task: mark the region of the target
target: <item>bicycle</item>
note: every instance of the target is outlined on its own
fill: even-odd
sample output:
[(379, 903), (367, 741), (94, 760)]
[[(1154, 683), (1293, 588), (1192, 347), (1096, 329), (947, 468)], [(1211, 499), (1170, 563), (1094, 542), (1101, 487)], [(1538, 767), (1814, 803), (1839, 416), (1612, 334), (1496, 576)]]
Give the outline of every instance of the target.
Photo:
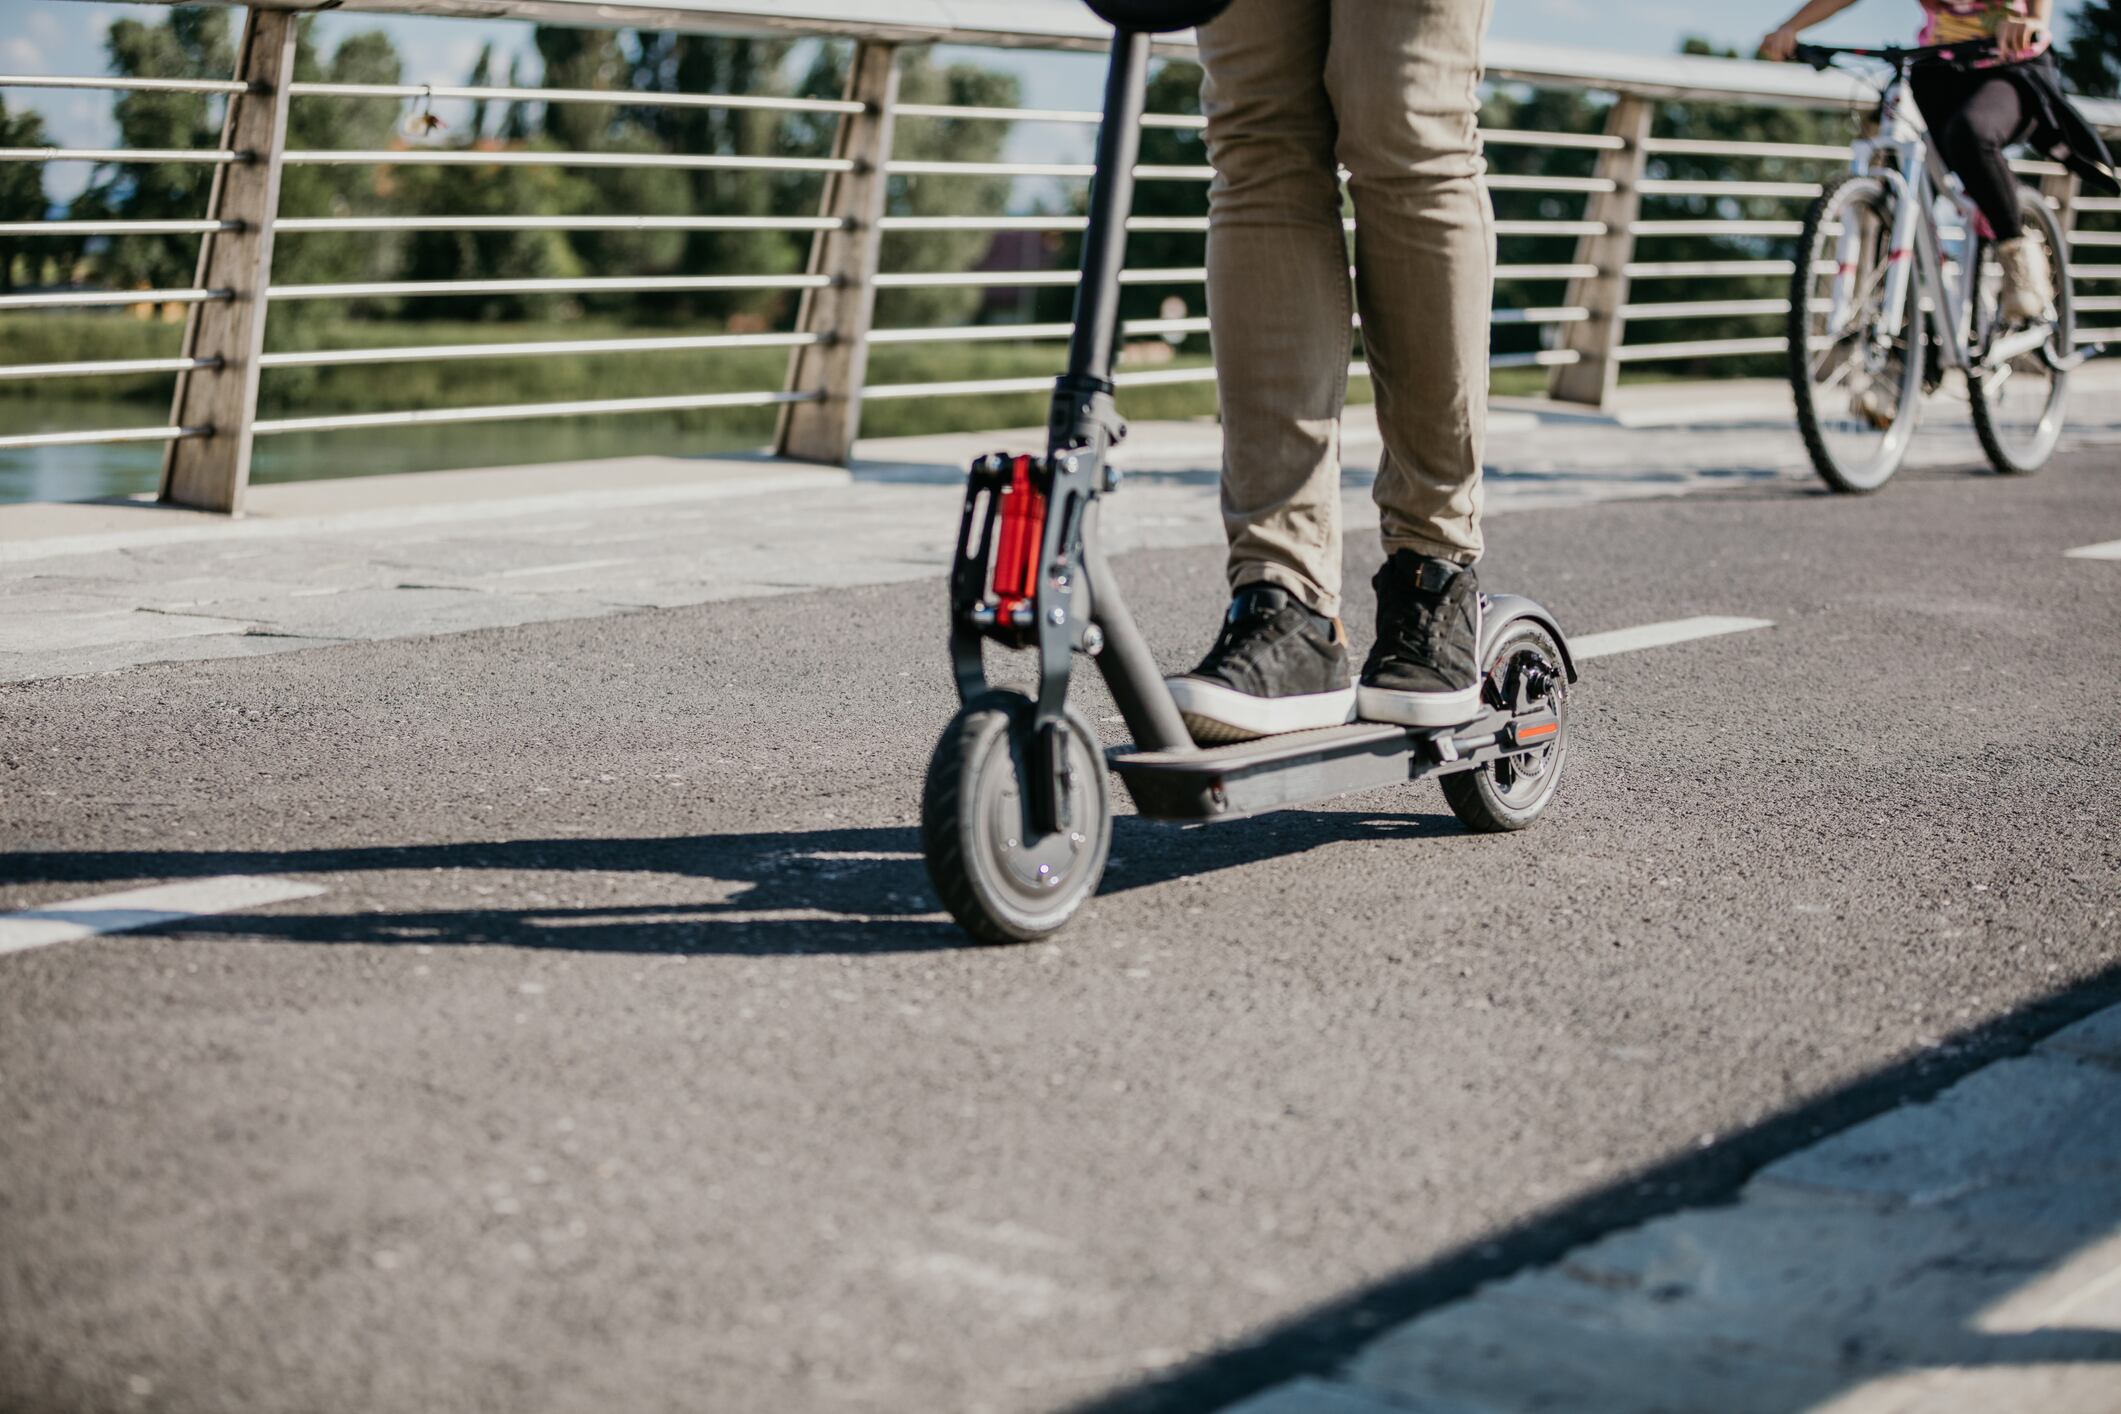
[[(1792, 57), (1822, 71), (1847, 57), (1891, 66), (1869, 134), (1854, 143), (1851, 168), (1827, 184), (1804, 220), (1789, 302), (1788, 358), (1800, 429), (1814, 467), (1834, 492), (1875, 492), (1899, 469), (1917, 427), (1922, 399), (1938, 390), (1948, 369), (1964, 376), (1976, 435), (1991, 464), (2002, 474), (2031, 474), (2048, 460), (2061, 436), (2069, 374), (2101, 349), (2075, 349), (2067, 240), (2054, 213), (2036, 190), (2018, 187), (2026, 231), (2044, 244), (2056, 289), (2051, 318), (2017, 326), (2001, 317), (2001, 278), (1984, 218), (1936, 153), (1917, 115), (1908, 75), (1918, 63), (1968, 64), (1995, 55), (1993, 40), (1942, 46), (1867, 49), (1798, 45)], [(1955, 242), (1935, 219), (1940, 200), (1950, 201), (1959, 223)]]

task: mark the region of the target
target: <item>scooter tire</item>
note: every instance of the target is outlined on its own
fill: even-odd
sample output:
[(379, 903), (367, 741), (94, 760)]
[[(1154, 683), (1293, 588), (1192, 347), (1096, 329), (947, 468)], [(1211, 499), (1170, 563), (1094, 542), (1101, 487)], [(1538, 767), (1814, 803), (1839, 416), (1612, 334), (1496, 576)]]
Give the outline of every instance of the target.
[(1035, 941), (1061, 930), (1096, 890), (1109, 857), (1112, 829), (1107, 763), (1096, 733), (1072, 707), (1064, 715), (1068, 771), (1066, 827), (1044, 834), (1034, 828), (1024, 780), (1033, 730), (1034, 704), (1021, 694), (996, 690), (969, 701), (945, 728), (930, 763), (923, 792), (921, 834), (924, 858), (937, 895), (954, 920), (975, 939), (991, 945)]
[(1514, 625), (1499, 638), (1483, 666), (1482, 698), (1489, 707), (1513, 707), (1515, 694), (1514, 674), (1535, 667), (1546, 676), (1560, 729), (1543, 747), (1476, 768), (1443, 776), (1440, 783), (1449, 805), (1462, 824), (1475, 833), (1501, 833), (1526, 829), (1541, 817), (1557, 790), (1568, 755), (1569, 729), (1566, 699), (1567, 678), (1562, 651), (1546, 628), (1527, 619)]

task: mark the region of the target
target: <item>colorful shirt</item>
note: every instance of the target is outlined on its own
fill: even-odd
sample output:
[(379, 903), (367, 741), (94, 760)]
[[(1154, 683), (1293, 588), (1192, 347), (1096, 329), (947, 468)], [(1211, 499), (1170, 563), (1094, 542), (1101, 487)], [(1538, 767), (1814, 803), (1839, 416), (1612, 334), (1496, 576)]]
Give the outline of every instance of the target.
[[(2026, 17), (2029, 13), (2028, 0), (1920, 0), (1928, 16), (1918, 42), (1924, 45), (1960, 43), (1992, 37), (2005, 19)], [(2050, 37), (2043, 35), (2036, 44), (2032, 54), (2043, 52), (2049, 47)]]

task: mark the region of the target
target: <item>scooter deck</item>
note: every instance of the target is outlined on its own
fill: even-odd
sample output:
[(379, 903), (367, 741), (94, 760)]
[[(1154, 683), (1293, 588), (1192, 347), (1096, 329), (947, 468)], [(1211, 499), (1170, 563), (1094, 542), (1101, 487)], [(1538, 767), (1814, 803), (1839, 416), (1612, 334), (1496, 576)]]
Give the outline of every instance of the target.
[(1226, 819), (1407, 782), (1422, 777), (1478, 767), (1499, 757), (1534, 746), (1554, 719), (1544, 712), (1526, 716), (1494, 712), (1458, 728), (1411, 728), (1392, 724), (1360, 723), (1277, 735), (1237, 744), (1185, 752), (1141, 752), (1125, 746), (1109, 753), (1109, 760), (1145, 817), (1180, 820)]

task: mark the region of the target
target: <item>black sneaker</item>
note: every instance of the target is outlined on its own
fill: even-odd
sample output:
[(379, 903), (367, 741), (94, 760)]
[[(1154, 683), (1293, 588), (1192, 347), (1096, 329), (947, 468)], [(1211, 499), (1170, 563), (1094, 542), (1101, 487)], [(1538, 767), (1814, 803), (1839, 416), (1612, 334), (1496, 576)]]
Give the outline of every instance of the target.
[(1315, 613), (1284, 588), (1259, 582), (1237, 590), (1216, 643), (1195, 671), (1167, 682), (1192, 736), (1203, 744), (1230, 742), (1304, 729), (1342, 725), (1354, 719), (1357, 694), (1351, 680), (1345, 632), (1338, 620)]
[(1479, 713), (1480, 683), (1478, 659), (1483, 609), (1474, 570), (1403, 549), (1390, 556), (1373, 579), (1378, 601), (1377, 637), (1362, 672), (1357, 711), (1362, 719), (1414, 726), (1453, 726), (1472, 720)]

